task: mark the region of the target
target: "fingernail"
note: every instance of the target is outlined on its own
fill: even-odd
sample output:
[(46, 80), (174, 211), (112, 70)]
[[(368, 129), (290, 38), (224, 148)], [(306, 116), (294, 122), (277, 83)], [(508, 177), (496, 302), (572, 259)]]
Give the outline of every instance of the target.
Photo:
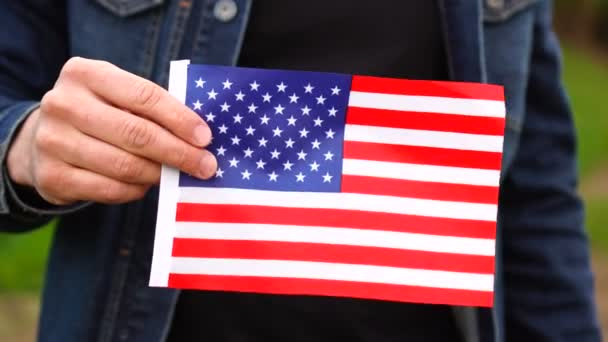
[(194, 130), (194, 135), (195, 143), (200, 146), (205, 146), (209, 144), (211, 136), (211, 132), (210, 128), (206, 125), (198, 125)]
[(200, 174), (201, 178), (206, 179), (210, 178), (214, 175), (215, 175), (217, 168), (217, 162), (214, 156), (210, 153), (205, 153), (201, 159), (200, 172)]

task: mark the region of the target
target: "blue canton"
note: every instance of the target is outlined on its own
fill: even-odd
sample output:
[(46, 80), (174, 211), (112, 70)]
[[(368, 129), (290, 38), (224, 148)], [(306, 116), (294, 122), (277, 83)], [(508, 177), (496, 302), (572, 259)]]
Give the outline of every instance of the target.
[(213, 133), (213, 140), (208, 148), (218, 159), (218, 171), (211, 180), (199, 180), (184, 173), (180, 174), (180, 186), (238, 188), (288, 191), (339, 192), (341, 179), (345, 117), (351, 81), (351, 75), (326, 73), (256, 69), (203, 65), (189, 65), (186, 103), (208, 123)]

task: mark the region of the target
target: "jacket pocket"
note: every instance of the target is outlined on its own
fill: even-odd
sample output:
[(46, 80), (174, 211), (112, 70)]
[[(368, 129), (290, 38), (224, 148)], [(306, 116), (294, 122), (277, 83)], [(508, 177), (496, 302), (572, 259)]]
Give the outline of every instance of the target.
[(165, 0), (94, 0), (99, 4), (111, 12), (118, 16), (122, 17), (126, 17), (134, 15), (148, 10), (154, 8), (158, 7), (164, 4)]
[(540, 0), (483, 0), (483, 18), (485, 23), (497, 23), (505, 21), (509, 19), (516, 14), (529, 8)]

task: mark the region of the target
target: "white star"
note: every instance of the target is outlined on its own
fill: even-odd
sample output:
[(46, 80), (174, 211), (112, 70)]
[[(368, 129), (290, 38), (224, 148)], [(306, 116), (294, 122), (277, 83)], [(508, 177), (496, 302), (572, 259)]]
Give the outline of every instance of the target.
[(198, 99), (197, 101), (193, 103), (194, 109), (194, 110), (198, 110), (202, 109), (203, 102), (202, 104)]
[(319, 164), (315, 161), (311, 164), (309, 164), (309, 165), (311, 169), (311, 171), (318, 171), (318, 169), (320, 165), (321, 164)]
[(207, 82), (201, 79), (203, 78), (198, 77), (200, 78), (194, 82), (196, 82), (196, 88), (204, 88), (204, 84)]
[(211, 91), (207, 93), (208, 95), (208, 99), (218, 99), (215, 97), (219, 94), (213, 89)]
[(315, 127), (317, 126), (321, 127), (323, 120), (319, 118), (321, 117), (316, 117), (318, 118), (312, 121), (314, 121), (314, 125)]
[(248, 108), (248, 112), (251, 113), (255, 113), (257, 108), (259, 108), (253, 104), (255, 103), (251, 103), (249, 107)]
[(251, 91), (258, 91), (258, 87), (261, 85), (257, 83), (258, 82), (254, 80), (254, 82), (252, 83), (250, 83)]
[(297, 152), (298, 158), (298, 160), (305, 160), (307, 155), (307, 153), (305, 153), (302, 149), (298, 154)]
[(236, 94), (235, 93), (236, 101), (243, 101), (243, 100), (245, 96), (245, 94), (240, 91)]
[(250, 176), (253, 174), (251, 173), (246, 169), (244, 172), (242, 172), (241, 171), (242, 179), (245, 179), (250, 180)]
[(223, 89), (230, 89), (232, 84), (234, 84), (228, 80), (230, 79), (225, 79), (227, 80), (222, 83), (223, 85)]
[(263, 102), (270, 102), (270, 101), (272, 97), (268, 92), (266, 94), (262, 95), (263, 99)]
[(290, 101), (290, 103), (297, 103), (297, 102), (299, 98), (294, 92), (290, 97), (289, 95)]
[(216, 149), (218, 157), (219, 156), (223, 156), (227, 150), (227, 149), (223, 147), (223, 145), (220, 146), (220, 147)]
[(284, 164), (283, 162), (284, 170), (292, 170), (292, 167), (294, 164), (288, 161), (287, 160)]
[(287, 119), (288, 121), (288, 126), (295, 126), (295, 124), (297, 120), (297, 119), (293, 117), (293, 114), (291, 117)]
[(244, 157), (247, 158), (251, 158), (254, 151), (250, 148), (248, 147), (247, 149), (243, 151), (244, 153)]
[(310, 131), (308, 131), (304, 128), (299, 131), (301, 139), (302, 138), (307, 138), (307, 136), (309, 132)]
[(218, 127), (220, 135), (221, 134), (226, 134), (228, 129), (228, 127), (223, 124), (221, 125), (223, 126)]
[(273, 136), (275, 136), (276, 138), (276, 136), (280, 137), (280, 136), (283, 131), (284, 130), (282, 130), (277, 126), (273, 131)]
[(264, 116), (260, 118), (261, 122), (261, 124), (263, 124), (267, 125), (269, 121), (269, 117), (265, 114)]
[(302, 112), (302, 115), (309, 115), (311, 109), (307, 106), (303, 107), (305, 108), (301, 108)]
[(241, 123), (241, 122), (243, 118), (238, 112), (237, 115), (233, 116), (234, 122), (235, 123)]
[(285, 85), (282, 81), (281, 84), (277, 85), (276, 85), (278, 89), (278, 92), (285, 92), (286, 87), (287, 89), (287, 85)]
[(268, 141), (269, 140), (267, 140), (263, 137), (260, 139), (258, 139), (259, 145), (259, 147), (263, 147), (262, 146), (266, 147), (266, 145)]
[(327, 98), (324, 98), (321, 94), (320, 96), (316, 98), (317, 102), (317, 104), (324, 104), (324, 103), (326, 99)]
[(257, 163), (256, 161), (257, 169), (264, 169), (265, 164), (266, 166), (266, 161), (265, 163), (261, 158)]
[(213, 122), (215, 117), (215, 115), (214, 114), (210, 112), (211, 113), (209, 113), (205, 115), (206, 119), (206, 121), (211, 122)]
[(341, 89), (337, 87), (337, 85), (333, 88), (331, 88), (332, 94), (330, 95), (339, 95), (341, 90)]
[(246, 128), (246, 135), (254, 135), (254, 133), (256, 129), (254, 128), (250, 125), (250, 126)]
[(278, 173), (277, 175), (274, 171), (270, 174), (268, 174), (269, 178), (269, 181), (274, 181), (276, 182), (278, 177)]
[(223, 178), (224, 171), (220, 168), (218, 166), (218, 169), (216, 171), (216, 177), (219, 178)]
[(304, 87), (305, 89), (305, 93), (312, 93), (312, 90), (315, 88), (309, 83)]
[(336, 132), (335, 132), (331, 129), (327, 130), (329, 131), (325, 131), (326, 137), (328, 139), (334, 139), (334, 136)]
[(286, 148), (293, 148), (293, 144), (296, 142), (290, 138), (289, 139), (285, 141), (286, 145)]
[(325, 154), (324, 155), (326, 161), (329, 160), (333, 160), (333, 156), (335, 156), (330, 152), (332, 151), (329, 151)]
[(275, 107), (274, 106), (275, 112), (275, 114), (283, 114), (283, 110), (286, 109), (281, 105), (280, 104)]
[(271, 159), (278, 159), (281, 153), (282, 152), (277, 151), (276, 147), (273, 152), (272, 150), (271, 153)]
[(331, 183), (331, 179), (334, 177), (332, 176), (327, 172), (326, 174), (322, 176), (323, 178), (323, 183), (328, 182), (326, 183)]
[(306, 177), (301, 171), (300, 173), (296, 175), (297, 182), (304, 182), (304, 178)]
[(333, 107), (327, 111), (329, 111), (329, 116), (334, 116), (335, 118), (337, 111), (335, 108), (336, 107)]
[(238, 167), (239, 160), (238, 160), (234, 157), (230, 160), (229, 161), (229, 165), (230, 163), (229, 167), (236, 167), (234, 168)]
[(233, 145), (239, 145), (241, 139), (236, 135), (235, 136), (231, 138), (232, 144)]
[(314, 146), (311, 148), (315, 149), (319, 149), (320, 147), (321, 142), (318, 141), (318, 139), (316, 139), (312, 142), (310, 143)]
[(221, 112), (228, 112), (228, 111), (230, 107), (231, 106), (226, 103), (228, 102), (223, 102), (225, 103), (221, 105)]

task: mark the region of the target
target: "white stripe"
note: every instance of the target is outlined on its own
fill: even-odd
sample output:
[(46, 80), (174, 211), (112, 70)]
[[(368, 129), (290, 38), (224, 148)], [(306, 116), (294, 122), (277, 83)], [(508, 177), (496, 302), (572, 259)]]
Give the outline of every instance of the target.
[(499, 183), (500, 171), (442, 166), (400, 163), (350, 159), (343, 159), (343, 174), (348, 175), (355, 175), (410, 180), (432, 182), (459, 184), (476, 185), (498, 187)]
[(173, 257), (171, 271), (177, 274), (193, 274), (243, 276), (274, 277), (314, 279), (349, 281), (444, 288), (484, 291), (493, 292), (493, 275), (402, 268), (381, 266), (358, 265), (331, 263), (298, 261), (235, 259)]
[(350, 91), (349, 106), (354, 107), (372, 108), (405, 111), (425, 112), (491, 117), (505, 117), (506, 110), (504, 101), (472, 99), (449, 98), (445, 97), (418, 96)]
[(416, 199), (399, 197), (344, 193), (297, 192), (274, 191), (228, 188), (181, 187), (179, 201), (189, 203), (258, 205), (282, 207), (318, 208), (368, 211), (437, 217), (491, 221), (496, 221), (497, 205), (487, 204)]
[(338, 228), (261, 224), (208, 223), (194, 222), (176, 222), (176, 237), (183, 238), (233, 240), (277, 241), (345, 245), (354, 246), (377, 247), (445, 253), (453, 253), (473, 255), (494, 256), (494, 240), (489, 239), (443, 236), (388, 231), (345, 228)]
[(483, 135), (460, 133), (406, 129), (357, 125), (347, 124), (345, 128), (345, 133), (344, 140), (349, 141), (368, 142), (375, 143), (431, 147), (464, 150), (494, 152), (502, 152), (503, 142), (503, 136)]

